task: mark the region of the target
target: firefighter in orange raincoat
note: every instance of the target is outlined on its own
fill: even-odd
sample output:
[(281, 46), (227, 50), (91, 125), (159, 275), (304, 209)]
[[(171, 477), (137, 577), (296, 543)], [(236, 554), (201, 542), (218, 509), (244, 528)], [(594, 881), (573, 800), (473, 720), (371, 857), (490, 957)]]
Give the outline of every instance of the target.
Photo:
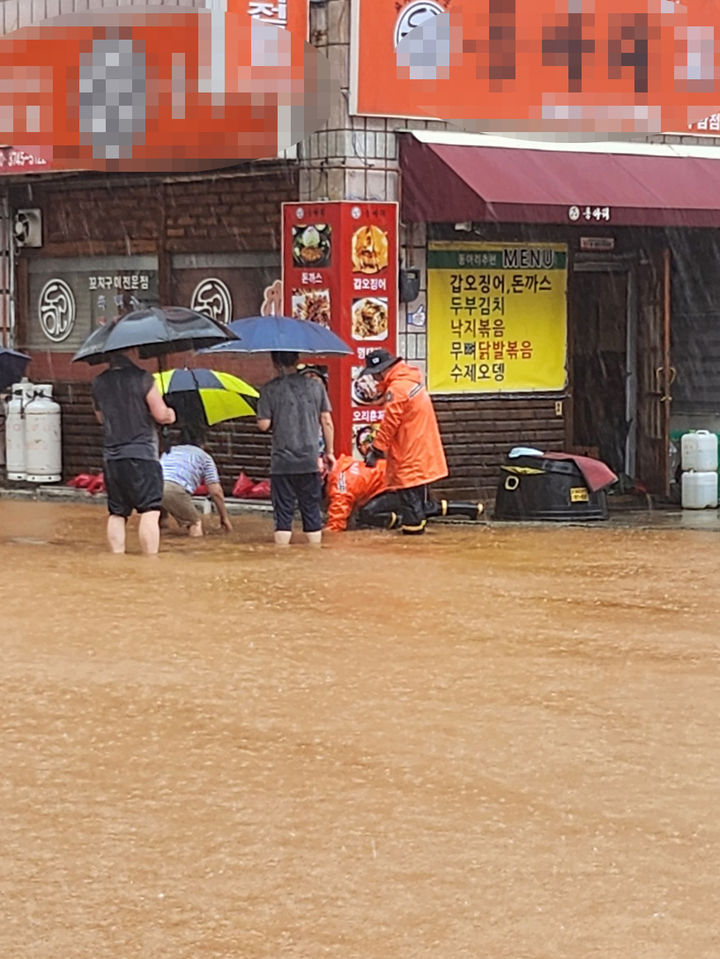
[(387, 486), (398, 493), (401, 504), (401, 531), (406, 534), (423, 534), (428, 514), (426, 509), (428, 484), (448, 476), (448, 469), (438, 425), (431, 399), (425, 388), (421, 371), (383, 349), (375, 349), (366, 354), (366, 367), (359, 373), (359, 378), (371, 374), (379, 385), (379, 391), (384, 394), (384, 416), (370, 449), (365, 458), (366, 465), (374, 467), (381, 458), (387, 459)]

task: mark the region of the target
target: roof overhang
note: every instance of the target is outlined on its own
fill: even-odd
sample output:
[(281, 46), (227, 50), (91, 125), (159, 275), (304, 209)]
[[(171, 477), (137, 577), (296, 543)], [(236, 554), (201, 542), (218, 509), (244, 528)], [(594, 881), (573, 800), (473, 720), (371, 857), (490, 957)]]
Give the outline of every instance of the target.
[(607, 208), (612, 226), (651, 226), (720, 227), (720, 147), (636, 142), (569, 143), (541, 141), (497, 136), (415, 130), (401, 136), (400, 154), (402, 173), (402, 217), (405, 222), (530, 222), (560, 224), (574, 223), (571, 208)]

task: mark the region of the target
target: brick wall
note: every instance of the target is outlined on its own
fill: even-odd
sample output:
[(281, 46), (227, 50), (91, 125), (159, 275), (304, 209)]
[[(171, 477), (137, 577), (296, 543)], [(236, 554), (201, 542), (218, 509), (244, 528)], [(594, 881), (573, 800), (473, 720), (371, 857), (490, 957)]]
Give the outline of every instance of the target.
[(279, 249), (280, 203), (298, 198), (297, 170), (287, 163), (265, 170), (248, 165), (247, 169), (184, 180), (145, 177), (129, 178), (84, 175), (64, 180), (41, 180), (11, 189), (12, 208), (39, 207), (43, 215), (43, 248), (22, 250), (21, 259), (73, 256), (117, 256), (154, 253), (199, 252), (273, 251)]
[(36, 207), (42, 209), (43, 227), (43, 248), (22, 250), (20, 259), (56, 257), (145, 254), (156, 252), (162, 221), (159, 191), (149, 181), (115, 187), (109, 179), (102, 183), (84, 178), (56, 184), (47, 181), (27, 185), (25, 189), (15, 188), (10, 196), (13, 207)]
[(165, 203), (167, 250), (171, 253), (192, 253), (230, 251), (261, 251), (280, 250), (279, 224), (281, 203), (297, 199), (297, 170), (288, 167), (271, 175), (233, 179), (206, 180), (202, 185), (202, 191), (195, 182), (176, 182), (167, 185)]
[(435, 484), (434, 490), (448, 498), (463, 499), (479, 499), (489, 504), (494, 498), (500, 473), (499, 468), (512, 446), (528, 446), (546, 450), (564, 450), (564, 420), (555, 415), (554, 399), (478, 397), (474, 398), (434, 397), (434, 404), (445, 447), (450, 474), (447, 479)]

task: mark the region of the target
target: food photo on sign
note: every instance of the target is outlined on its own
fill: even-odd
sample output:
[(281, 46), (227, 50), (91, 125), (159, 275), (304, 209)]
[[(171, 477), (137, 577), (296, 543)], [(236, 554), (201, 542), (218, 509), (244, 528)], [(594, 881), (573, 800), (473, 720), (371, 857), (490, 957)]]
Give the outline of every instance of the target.
[(315, 289), (293, 288), (291, 298), (291, 314), (293, 318), (305, 320), (321, 325), (329, 330), (331, 326), (330, 295), (330, 289)]
[(353, 272), (365, 274), (375, 274), (388, 267), (388, 250), (389, 246), (387, 232), (376, 225), (369, 224), (359, 227), (352, 235), (352, 254)]
[(351, 394), (353, 404), (360, 406), (368, 406), (377, 405), (380, 401), (377, 382), (372, 375), (368, 374), (361, 376), (360, 375), (364, 367), (362, 366), (353, 366), (351, 372)]
[(366, 297), (352, 301), (352, 338), (359, 341), (373, 340), (378, 341), (387, 339), (388, 334), (388, 301), (386, 297)]
[(331, 226), (326, 224), (312, 224), (310, 225), (296, 225), (292, 227), (292, 255), (294, 265), (302, 268), (313, 267), (319, 268), (331, 266), (332, 256)]
[(356, 427), (379, 423), (383, 417), (382, 398), (377, 396), (376, 383), (372, 378), (356, 379), (363, 368), (366, 350), (378, 346), (393, 345), (396, 331), (397, 297), (397, 247), (398, 203), (345, 201), (283, 203), (282, 257), (283, 269), (283, 300), (285, 314), (329, 329), (354, 347), (352, 361), (330, 360), (329, 386), (338, 440), (346, 450), (356, 451)]

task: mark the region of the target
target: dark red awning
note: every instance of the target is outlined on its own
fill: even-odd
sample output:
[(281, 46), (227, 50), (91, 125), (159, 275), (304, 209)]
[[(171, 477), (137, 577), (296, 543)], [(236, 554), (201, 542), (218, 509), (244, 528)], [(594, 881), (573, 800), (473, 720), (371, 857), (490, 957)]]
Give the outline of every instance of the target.
[[(405, 222), (504, 222), (573, 223), (569, 208), (610, 207), (610, 223), (600, 220), (598, 225), (720, 227), (720, 148), (716, 157), (679, 155), (646, 155), (638, 153), (570, 151), (496, 146), (457, 145), (409, 134), (401, 136), (402, 217)], [(579, 226), (590, 225), (582, 218), (576, 221)], [(707, 147), (697, 153), (713, 153)]]

